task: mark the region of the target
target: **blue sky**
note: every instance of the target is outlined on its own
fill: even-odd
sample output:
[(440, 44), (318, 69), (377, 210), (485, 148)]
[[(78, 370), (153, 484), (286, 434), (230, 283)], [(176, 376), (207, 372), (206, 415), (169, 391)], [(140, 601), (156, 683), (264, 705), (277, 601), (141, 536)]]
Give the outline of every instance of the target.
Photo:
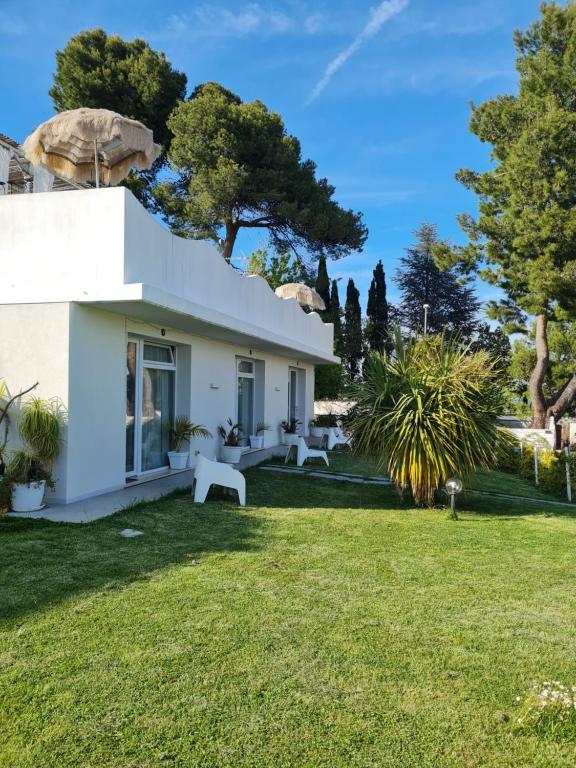
[[(154, 48), (163, 50), (175, 66), (187, 74), (190, 87), (207, 80), (217, 80), (247, 100), (258, 98), (284, 116), (288, 131), (302, 140), (303, 155), (316, 161), (319, 173), (335, 184), (340, 203), (364, 212), (370, 235), (363, 252), (329, 264), (330, 276), (355, 279), (364, 303), (373, 267), (378, 259), (384, 260), (390, 298), (396, 294), (391, 278), (402, 249), (411, 243), (413, 230), (424, 220), (437, 224), (442, 237), (458, 240), (460, 236), (454, 215), (463, 210), (475, 210), (475, 200), (454, 181), (454, 172), (463, 165), (479, 169), (488, 163), (488, 151), (468, 131), (469, 101), (479, 102), (516, 87), (512, 30), (529, 25), (538, 15), (539, 0), (367, 0), (272, 0), (268, 2), (183, 2), (140, 0), (89, 3), (25, 0), (0, 0), (0, 131), (20, 141), (53, 112), (48, 93), (54, 69), (54, 54), (76, 32), (98, 26), (127, 38), (144, 37)], [(252, 232), (241, 239), (236, 262), (266, 242), (264, 233)], [(490, 298), (492, 289), (479, 284), (481, 299)]]

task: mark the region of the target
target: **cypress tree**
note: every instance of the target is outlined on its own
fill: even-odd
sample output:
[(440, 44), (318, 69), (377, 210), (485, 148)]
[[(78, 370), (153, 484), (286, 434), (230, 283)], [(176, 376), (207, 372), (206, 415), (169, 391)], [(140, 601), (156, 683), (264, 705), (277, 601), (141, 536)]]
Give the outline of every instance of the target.
[(389, 318), (388, 305), (386, 297), (386, 288), (385, 275), (381, 259), (377, 264), (373, 272), (373, 276), (368, 294), (367, 313), (367, 340), (370, 350), (382, 353), (389, 345)]
[(354, 381), (360, 373), (363, 354), (363, 345), (362, 322), (361, 311), (359, 299), (359, 291), (355, 286), (354, 281), (350, 278), (348, 282), (344, 315), (343, 342), (343, 359), (346, 371), (348, 375), (349, 381)]
[(341, 310), (337, 280), (333, 279), (331, 284), (330, 305), (330, 317), (329, 322), (332, 322), (334, 326), (334, 353), (340, 357), (342, 354), (342, 347), (343, 343), (342, 334), (342, 323)]
[[(335, 399), (340, 395), (342, 384), (342, 365), (336, 364), (316, 367), (315, 388), (315, 399)], [(324, 322), (334, 324), (334, 354), (341, 356), (342, 340), (342, 330), (341, 313), (337, 282), (333, 279), (331, 293), (328, 294), (328, 302), (325, 298), (327, 310), (321, 313)]]
[(318, 267), (315, 285), (315, 289), (324, 301), (326, 308), (326, 312), (328, 312), (330, 305), (330, 285), (325, 256), (321, 255), (319, 258)]

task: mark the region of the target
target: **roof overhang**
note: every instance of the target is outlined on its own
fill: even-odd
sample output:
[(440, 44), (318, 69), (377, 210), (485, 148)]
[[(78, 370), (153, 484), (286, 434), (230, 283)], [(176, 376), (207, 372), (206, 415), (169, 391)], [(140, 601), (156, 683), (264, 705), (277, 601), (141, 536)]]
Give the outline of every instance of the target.
[(108, 290), (105, 295), (85, 295), (76, 299), (77, 303), (96, 307), (113, 313), (122, 315), (169, 329), (175, 329), (195, 335), (235, 344), (251, 347), (285, 356), (295, 357), (299, 360), (317, 365), (337, 364), (341, 360), (333, 355), (329, 356), (301, 342), (297, 349), (286, 338), (281, 335), (246, 322), (232, 321), (230, 317), (212, 309), (194, 303), (149, 285), (135, 283), (122, 286), (112, 297)]

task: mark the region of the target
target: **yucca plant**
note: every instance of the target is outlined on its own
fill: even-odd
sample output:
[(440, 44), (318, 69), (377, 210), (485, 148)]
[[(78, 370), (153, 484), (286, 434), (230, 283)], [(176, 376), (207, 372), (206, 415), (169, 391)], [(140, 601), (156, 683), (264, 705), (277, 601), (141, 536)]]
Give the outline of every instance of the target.
[(468, 347), (444, 337), (427, 337), (415, 342), (404, 342), (397, 330), (394, 353), (389, 357), (375, 353), (365, 364), (363, 381), (353, 388), (352, 398), (358, 402), (347, 422), (355, 453), (373, 455), (399, 489), (409, 488), (416, 504), (432, 505), (436, 492), (449, 476), (458, 475), (465, 478), (477, 468), (494, 466), (498, 442), (507, 438), (497, 430), (496, 417), (502, 410), (502, 397), (497, 377), (498, 363), (483, 351), (474, 352)]

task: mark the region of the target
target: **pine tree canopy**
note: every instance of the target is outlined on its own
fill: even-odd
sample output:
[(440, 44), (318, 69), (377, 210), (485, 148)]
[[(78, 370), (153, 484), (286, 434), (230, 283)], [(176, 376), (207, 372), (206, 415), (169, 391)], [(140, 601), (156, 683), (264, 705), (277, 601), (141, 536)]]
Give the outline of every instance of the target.
[[(56, 68), (53, 85), (49, 92), (57, 112), (83, 107), (108, 109), (140, 121), (153, 131), (154, 140), (168, 150), (171, 135), (167, 125), (168, 118), (178, 101), (186, 97), (187, 75), (174, 69), (163, 53), (155, 51), (142, 39), (126, 41), (117, 35), (109, 35), (101, 28), (81, 32), (69, 40), (63, 50), (56, 52)], [(151, 205), (149, 186), (165, 159), (163, 154), (152, 171), (131, 175), (126, 183), (145, 204)]]
[(167, 213), (166, 220), (174, 231), (183, 236), (214, 239), (218, 244), (225, 259), (229, 261), (240, 228), (265, 228), (274, 247), (299, 253), (306, 252), (337, 258), (362, 249), (367, 233), (361, 214), (342, 208), (333, 198), (335, 190), (326, 179), (316, 178), (316, 165), (310, 160), (302, 160), (299, 140), (287, 133), (281, 115), (271, 111), (260, 101), (244, 102), (235, 94), (213, 81), (197, 87), (189, 100), (179, 103), (169, 119), (168, 125), (173, 134), (169, 158), (178, 178), (158, 185), (155, 195)]
[(547, 398), (543, 388), (549, 364), (547, 325), (561, 310), (576, 318), (576, 5), (571, 2), (564, 6), (551, 2), (541, 4), (541, 17), (525, 31), (517, 31), (514, 38), (519, 86), (517, 95), (502, 95), (473, 109), (469, 128), (481, 141), (492, 145), (492, 167), (483, 173), (463, 168), (456, 177), (478, 197), (479, 216), (460, 215), (459, 221), (469, 241), (462, 247), (441, 246), (436, 254), (440, 264), (456, 264), (465, 272), (479, 271), (481, 277), (504, 292), (506, 298), (490, 305), (490, 315), (506, 323), (508, 330), (528, 330), (530, 317), (536, 317), (536, 359), (530, 379), (530, 393), (534, 427), (544, 427), (549, 415), (562, 416), (576, 396), (576, 375), (572, 374), (559, 393)]

